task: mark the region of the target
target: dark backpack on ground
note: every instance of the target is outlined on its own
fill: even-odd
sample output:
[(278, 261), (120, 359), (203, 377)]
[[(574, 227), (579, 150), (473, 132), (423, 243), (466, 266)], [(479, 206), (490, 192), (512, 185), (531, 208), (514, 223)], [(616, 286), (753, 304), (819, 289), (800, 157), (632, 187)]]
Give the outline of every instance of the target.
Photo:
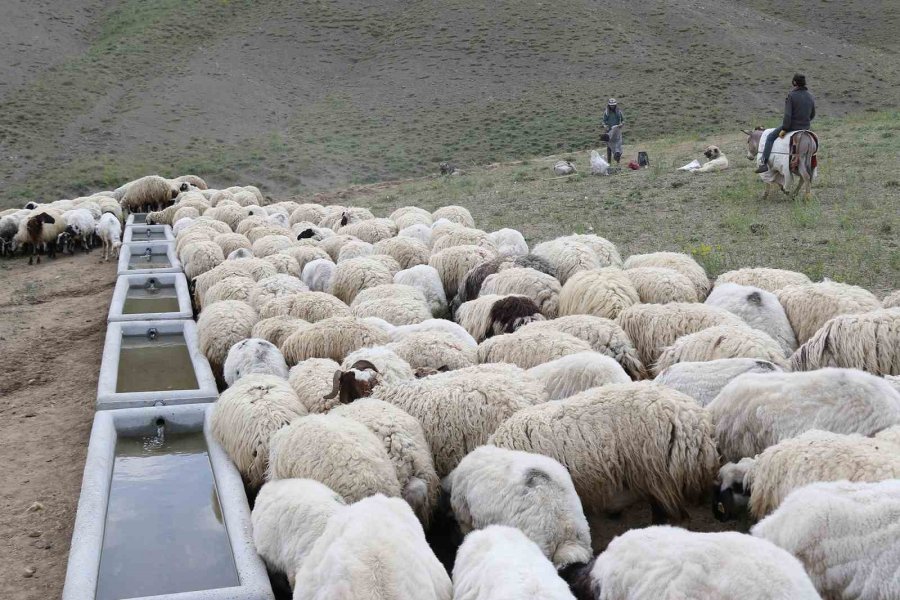
[(643, 151), (638, 151), (638, 165), (641, 167), (648, 167), (650, 164), (649, 156), (647, 152)]

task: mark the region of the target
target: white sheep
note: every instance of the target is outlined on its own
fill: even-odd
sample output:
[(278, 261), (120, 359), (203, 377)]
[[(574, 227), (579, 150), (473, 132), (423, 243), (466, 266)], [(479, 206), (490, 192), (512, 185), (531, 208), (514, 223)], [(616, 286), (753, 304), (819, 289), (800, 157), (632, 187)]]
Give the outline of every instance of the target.
[(195, 297), (201, 305), (206, 290), (223, 280), (233, 276), (242, 276), (249, 277), (257, 281), (277, 274), (274, 266), (261, 259), (251, 257), (226, 261), (196, 278), (194, 282), (194, 293)]
[(860, 600), (877, 600), (900, 596), (900, 550), (897, 545), (900, 534), (900, 479), (870, 483), (829, 482), (812, 484), (795, 490), (789, 494), (775, 511), (753, 527), (752, 535), (771, 542), (800, 559), (820, 594), (827, 598), (854, 598)]
[(242, 378), (222, 393), (212, 408), (210, 419), (212, 434), (222, 446), (241, 474), (245, 483), (255, 489), (263, 483), (270, 455), (270, 436), (296, 418), (308, 414), (289, 384), (277, 376), (253, 374)]
[(343, 508), (329, 519), (325, 529), (303, 561), (297, 574), (293, 600), (348, 600), (389, 598), (393, 600), (451, 600), (452, 585), (446, 571), (430, 549), (421, 526), (409, 506), (402, 500), (375, 495)]
[(513, 333), (491, 337), (480, 344), (477, 352), (479, 363), (505, 363), (514, 364), (524, 369), (529, 369), (538, 365), (569, 355), (591, 351), (591, 347), (587, 342), (568, 334), (553, 330), (520, 330)]
[(748, 599), (763, 600), (819, 600), (819, 596), (800, 562), (787, 552), (764, 540), (736, 532), (701, 533), (668, 526), (657, 526), (629, 531), (615, 538), (595, 562), (586, 581), (581, 584), (591, 600), (690, 598), (714, 600)]
[(335, 374), (341, 370), (340, 364), (330, 359), (311, 358), (301, 362), (291, 368), (288, 375), (288, 382), (294, 390), (300, 401), (309, 413), (325, 413), (340, 403), (338, 396), (328, 397), (333, 390)]
[(735, 283), (740, 285), (753, 286), (774, 293), (783, 288), (792, 285), (801, 285), (813, 283), (805, 274), (788, 270), (769, 268), (743, 268), (723, 273), (716, 278), (715, 285), (720, 285), (724, 283)]
[(764, 374), (782, 371), (777, 365), (767, 361), (750, 358), (727, 358), (708, 361), (675, 363), (662, 371), (653, 379), (654, 383), (675, 389), (694, 398), (702, 407), (710, 404), (727, 384), (744, 373), (755, 373)]
[(337, 263), (339, 263), (354, 258), (364, 257), (373, 254), (374, 249), (372, 244), (359, 240), (353, 240), (343, 245), (338, 254)]
[(201, 312), (197, 322), (200, 352), (209, 360), (211, 366), (216, 374), (221, 374), (229, 351), (235, 344), (249, 337), (253, 327), (259, 319), (256, 311), (247, 303), (235, 300), (226, 300), (213, 304)]
[(430, 225), (422, 224), (415, 224), (413, 225), (409, 225), (401, 229), (398, 233), (398, 237), (406, 237), (415, 239), (421, 242), (430, 249), (431, 247), (432, 230)]
[(464, 227), (460, 225), (450, 223), (442, 226), (434, 226), (432, 229), (432, 252), (435, 253), (450, 247), (469, 245), (483, 247), (489, 249), (495, 253), (497, 252), (496, 246), (485, 231), (478, 229)]
[(436, 269), (440, 276), (446, 296), (450, 300), (457, 294), (460, 285), (469, 270), (479, 264), (495, 258), (496, 254), (493, 250), (479, 246), (464, 245), (455, 246), (433, 253), (429, 259), (429, 265)]
[(360, 422), (371, 430), (381, 441), (394, 467), (401, 490), (401, 496), (411, 507), (425, 528), (428, 528), (440, 489), (440, 483), (434, 467), (431, 450), (425, 438), (421, 424), (413, 417), (394, 405), (371, 398), (362, 398), (347, 404), (338, 405), (328, 413)]
[(288, 368), (281, 353), (275, 345), (265, 340), (256, 338), (248, 338), (233, 345), (229, 351), (223, 366), (225, 383), (230, 387), (239, 379), (251, 374), (267, 374), (286, 379), (288, 375)]
[(781, 346), (773, 339), (761, 330), (754, 329), (743, 324), (737, 327), (732, 325), (709, 327), (697, 332), (679, 337), (675, 342), (660, 353), (653, 369), (656, 375), (670, 366), (679, 362), (693, 362), (729, 358), (754, 358), (768, 361), (785, 368), (788, 364)]
[(420, 290), (424, 295), (432, 316), (436, 318), (444, 318), (449, 316), (449, 309), (446, 295), (439, 275), (436, 269), (426, 264), (419, 264), (400, 271), (394, 275), (393, 280), (395, 284), (412, 286)]
[(580, 271), (569, 277), (559, 293), (559, 316), (569, 316), (577, 314), (586, 314), (614, 319), (624, 310), (640, 302), (639, 295), (624, 271), (616, 267), (608, 267), (600, 269)]
[(777, 291), (777, 297), (784, 308), (790, 323), (796, 335), (798, 344), (803, 345), (829, 320), (839, 315), (864, 313), (881, 308), (881, 304), (875, 296), (863, 288), (826, 280), (818, 283), (787, 286)]
[(626, 270), (625, 274), (637, 292), (641, 303), (663, 304), (674, 302), (698, 302), (697, 291), (690, 279), (673, 269), (658, 267), (638, 267)]
[(900, 290), (896, 290), (883, 298), (882, 303), (883, 308), (896, 308), (900, 307)]
[(336, 264), (329, 259), (321, 258), (312, 260), (302, 267), (301, 279), (309, 288), (311, 291), (324, 292), (329, 292), (336, 268)]
[(314, 322), (310, 327), (296, 332), (284, 340), (281, 349), (288, 364), (293, 365), (310, 358), (330, 358), (336, 361), (342, 361), (350, 353), (360, 348), (385, 345), (389, 340), (388, 335), (381, 329), (353, 317), (331, 317)]
[[(394, 284), (389, 284), (366, 289), (358, 294), (351, 307), (352, 314), (358, 318), (377, 317), (395, 326), (413, 324), (431, 319), (432, 315), (424, 296), (417, 288)], [(379, 298), (371, 298), (364, 296), (365, 292), (382, 288), (390, 291), (390, 296)], [(365, 298), (362, 302), (359, 298)]]
[(477, 351), (467, 343), (462, 341), (456, 336), (445, 331), (435, 330), (428, 330), (409, 333), (386, 345), (408, 363), (414, 371), (419, 372), (454, 370), (474, 366), (477, 362)]
[(590, 531), (582, 507), (571, 478), (563, 465), (551, 458), (537, 454), (511, 450), (485, 445), (469, 453), (443, 481), (443, 489), (449, 493), (453, 512), (463, 534), (492, 525), (504, 525), (518, 528), (532, 541), (538, 545), (543, 553), (558, 569), (573, 563), (586, 563), (592, 556)]
[(530, 368), (527, 372), (543, 383), (549, 400), (561, 400), (588, 389), (604, 385), (631, 382), (630, 378), (618, 362), (608, 356), (594, 351), (571, 354)]
[(471, 228), (475, 228), (475, 223), (469, 210), (464, 207), (456, 205), (450, 205), (439, 208), (432, 213), (433, 224), (436, 224), (438, 220), (443, 219)]
[(394, 237), (377, 242), (373, 248), (373, 253), (387, 255), (392, 257), (396, 260), (402, 269), (407, 269), (419, 265), (427, 265), (430, 255), (429, 247), (422, 242), (416, 239), (408, 237)]
[(260, 318), (268, 318), (281, 315), (299, 318), (311, 323), (330, 318), (339, 317), (349, 317), (351, 313), (349, 307), (332, 295), (321, 292), (304, 292), (297, 291), (272, 298), (263, 304), (260, 309)]
[(570, 234), (556, 239), (563, 241), (570, 241), (586, 245), (593, 250), (599, 261), (601, 267), (623, 267), (623, 262), (617, 248), (612, 242), (607, 239), (594, 234)]
[(105, 213), (99, 220), (96, 225), (95, 233), (100, 239), (103, 245), (103, 260), (108, 262), (110, 251), (117, 258), (119, 254), (119, 250), (121, 246), (121, 234), (122, 226), (119, 220), (112, 213)]
[(514, 229), (504, 228), (487, 234), (489, 239), (497, 249), (498, 256), (520, 256), (529, 254), (529, 248), (522, 233)]
[(399, 208), (392, 212), (389, 218), (394, 221), (397, 227), (401, 230), (410, 226), (420, 224), (430, 227), (433, 222), (431, 213), (421, 208), (413, 206), (407, 206)]
[(310, 222), (317, 223), (326, 215), (326, 210), (324, 206), (313, 203), (304, 203), (306, 204), (301, 204), (291, 213), (290, 222), (292, 225), (298, 222)]
[(251, 337), (256, 338), (263, 339), (279, 347), (288, 336), (298, 330), (309, 326), (309, 323), (302, 319), (287, 315), (278, 315), (278, 316), (262, 319), (255, 324), (251, 331)]
[(354, 420), (334, 415), (313, 414), (295, 419), (271, 435), (269, 446), (269, 466), (266, 477), (268, 481), (293, 478), (309, 478), (325, 484), (348, 502), (354, 502), (378, 493), (394, 497), (400, 496), (401, 489), (395, 469), (379, 438), (364, 425)]
[(463, 303), (456, 312), (455, 319), (475, 340), (480, 342), (494, 335), (514, 332), (519, 328), (531, 322), (544, 320), (539, 308), (529, 297), (518, 295), (485, 295)]
[(467, 535), (459, 549), (453, 569), (454, 600), (575, 600), (566, 583), (558, 575), (551, 562), (544, 556), (539, 547), (517, 528), (498, 525), (493, 525)]
[(442, 477), (448, 474), (466, 454), (487, 442), (489, 436), (506, 419), (519, 410), (546, 400), (539, 382), (517, 367), (505, 363), (476, 366), (437, 374), (425, 378), (378, 386), (372, 397), (394, 404), (420, 421), (432, 451), (436, 472)]
[(542, 315), (549, 320), (557, 317), (559, 312), (560, 296), (561, 287), (559, 282), (552, 276), (530, 268), (520, 268), (516, 267), (502, 270), (485, 278), (479, 294), (490, 295), (521, 295), (531, 298), (540, 309)]
[(900, 375), (900, 307), (855, 314), (840, 315), (830, 320), (794, 353), (791, 359), (792, 370), (810, 370), (833, 366), (859, 369), (878, 375)]
[(718, 463), (712, 424), (704, 409), (685, 394), (647, 382), (599, 386), (563, 400), (540, 404), (519, 410), (500, 425), (489, 439), (489, 443), (506, 448), (538, 453), (554, 458), (567, 467), (584, 506), (587, 512), (618, 512), (640, 499), (649, 500), (655, 522), (682, 515), (689, 499), (699, 497), (715, 475)]
[(524, 326), (521, 330), (555, 330), (572, 335), (589, 343), (592, 349), (616, 360), (632, 379), (643, 379), (647, 377), (647, 371), (631, 341), (622, 328), (614, 321), (605, 318), (588, 315), (575, 315), (549, 320), (533, 322)]
[(783, 440), (813, 429), (845, 434), (856, 433), (869, 436), (883, 429), (900, 423), (900, 394), (881, 378), (853, 369), (827, 368), (809, 372), (745, 374), (733, 379), (707, 407), (715, 425), (719, 451), (725, 461), (737, 461), (744, 457), (752, 457)]
[(372, 218), (349, 224), (341, 227), (338, 231), (341, 235), (351, 235), (366, 243), (374, 244), (380, 241), (394, 237), (397, 233), (398, 229), (396, 225), (392, 220), (384, 218)]
[(394, 328), (390, 334), (392, 342), (398, 342), (402, 340), (407, 336), (417, 333), (429, 331), (435, 331), (449, 334), (455, 337), (463, 344), (471, 348), (477, 348), (477, 342), (463, 327), (453, 322), (442, 319), (431, 319), (414, 325), (407, 325)]
[(220, 246), (213, 241), (199, 241), (186, 246), (182, 259), (185, 276), (190, 280), (210, 270), (224, 261), (225, 257)]
[(330, 292), (339, 299), (349, 304), (361, 290), (379, 285), (393, 283), (393, 275), (385, 265), (371, 257), (362, 257), (343, 261), (336, 265), (332, 278)]
[(900, 478), (900, 446), (887, 440), (811, 430), (767, 448), (754, 458), (743, 458), (737, 463), (728, 463), (719, 470), (714, 511), (717, 518), (724, 520), (736, 518), (742, 506), (748, 506), (752, 517), (758, 521), (777, 508), (790, 492), (811, 483), (831, 481), (871, 482)]
[(571, 239), (557, 239), (538, 244), (531, 250), (533, 254), (548, 261), (554, 270), (557, 278), (563, 286), (574, 273), (582, 271), (599, 269), (603, 266), (597, 254), (592, 247), (585, 243)]
[(266, 303), (276, 298), (295, 294), (301, 292), (306, 292), (310, 290), (303, 282), (296, 277), (285, 274), (278, 274), (274, 276), (262, 279), (255, 283), (249, 294), (249, 304), (259, 311)]
[(786, 356), (797, 350), (797, 340), (786, 314), (776, 295), (761, 288), (730, 283), (723, 283), (716, 286), (706, 299), (705, 304), (722, 308), (738, 316), (751, 327), (764, 332), (780, 344)]
[(690, 279), (694, 285), (697, 293), (698, 300), (703, 301), (706, 297), (710, 288), (709, 280), (705, 271), (693, 258), (683, 253), (669, 252), (654, 252), (656, 253), (633, 255), (628, 257), (624, 264), (625, 269), (644, 267), (656, 267), (669, 268), (677, 271)]
[(295, 575), (303, 561), (324, 531), (330, 517), (345, 505), (343, 498), (325, 485), (310, 479), (284, 479), (264, 484), (256, 498), (251, 517), (254, 545), (257, 552), (272, 570), (286, 574), (292, 589), (295, 584)]

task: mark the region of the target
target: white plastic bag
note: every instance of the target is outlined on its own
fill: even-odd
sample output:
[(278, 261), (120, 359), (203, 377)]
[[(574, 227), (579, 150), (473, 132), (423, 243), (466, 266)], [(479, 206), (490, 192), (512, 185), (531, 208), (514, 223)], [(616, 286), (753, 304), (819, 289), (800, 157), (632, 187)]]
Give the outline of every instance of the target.
[(695, 159), (689, 163), (679, 168), (678, 170), (692, 171), (701, 167), (701, 165), (699, 161)]
[(610, 166), (597, 150), (591, 150), (590, 157), (591, 173), (595, 175), (609, 175), (609, 168)]

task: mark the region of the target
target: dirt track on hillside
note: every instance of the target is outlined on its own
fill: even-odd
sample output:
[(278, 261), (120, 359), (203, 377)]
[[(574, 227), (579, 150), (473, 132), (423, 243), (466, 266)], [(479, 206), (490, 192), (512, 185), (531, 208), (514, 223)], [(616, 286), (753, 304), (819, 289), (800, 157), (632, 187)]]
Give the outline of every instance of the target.
[(5, 600), (50, 600), (61, 595), (91, 424), (107, 314), (115, 281), (115, 263), (100, 263), (99, 251), (87, 255), (67, 256), (30, 267), (25, 259), (0, 261), (0, 437), (0, 495), (2, 502), (0, 517), (0, 596)]

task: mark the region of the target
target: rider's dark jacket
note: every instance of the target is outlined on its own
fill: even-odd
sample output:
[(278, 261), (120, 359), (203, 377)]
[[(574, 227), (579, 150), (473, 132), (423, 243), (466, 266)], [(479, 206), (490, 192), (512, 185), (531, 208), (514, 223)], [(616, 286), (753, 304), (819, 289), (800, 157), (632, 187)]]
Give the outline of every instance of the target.
[(814, 98), (805, 87), (796, 87), (789, 92), (785, 100), (785, 105), (783, 121), (781, 128), (785, 131), (793, 131), (809, 129), (811, 122), (815, 117), (815, 105)]

